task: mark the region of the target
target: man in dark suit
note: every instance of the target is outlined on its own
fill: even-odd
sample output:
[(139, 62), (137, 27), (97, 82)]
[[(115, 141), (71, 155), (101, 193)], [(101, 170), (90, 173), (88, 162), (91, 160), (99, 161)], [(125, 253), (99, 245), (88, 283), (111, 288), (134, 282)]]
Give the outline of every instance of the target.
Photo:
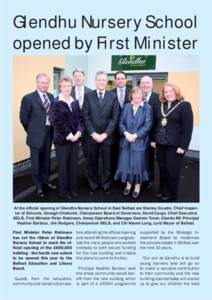
[[(151, 142), (151, 137), (153, 133), (153, 129), (155, 124), (156, 117), (158, 106), (160, 105), (159, 94), (152, 91), (153, 87), (153, 83), (152, 78), (148, 76), (145, 76), (140, 79), (140, 88), (142, 89), (144, 96), (144, 101), (149, 104), (152, 108), (153, 116), (153, 124), (152, 129), (150, 133), (150, 140)], [(147, 189), (151, 189), (154, 179), (154, 168), (155, 154), (155, 150), (153, 147), (149, 146), (149, 181), (144, 183), (144, 185)]]
[(126, 73), (122, 71), (119, 71), (114, 74), (114, 75), (116, 86), (117, 87), (113, 89), (110, 91), (116, 94), (117, 94), (120, 107), (122, 109), (124, 104), (128, 103), (129, 101), (129, 97), (130, 89), (126, 87), (127, 81), (127, 75)]
[(84, 98), (86, 94), (92, 91), (91, 89), (86, 86), (85, 85), (85, 73), (83, 70), (79, 69), (75, 69), (73, 72), (73, 74), (74, 86), (72, 87), (71, 96), (75, 99), (79, 101), (80, 108), (81, 110), (84, 102)]
[[(75, 99), (79, 101), (79, 106), (82, 111), (85, 95), (93, 90), (91, 90), (91, 89), (86, 86), (85, 85), (85, 72), (81, 69), (75, 69), (73, 72), (73, 74), (74, 86), (72, 87), (71, 96)], [(87, 143), (84, 133), (81, 138), (81, 143), (86, 165), (87, 165), (88, 154)]]
[(52, 128), (50, 125), (49, 118), (48, 114), (50, 109), (51, 103), (54, 99), (53, 95), (47, 92), (50, 82), (49, 76), (44, 73), (41, 73), (36, 76), (36, 83), (37, 89), (33, 92), (24, 96), (21, 103), (20, 114), (20, 120), (27, 134), (27, 138), (26, 142), (30, 149), (31, 168), (32, 176), (33, 181), (36, 187), (36, 192), (38, 197), (43, 198), (44, 196), (44, 192), (49, 189), (56, 190), (56, 186), (49, 183), (50, 167), (50, 157), (52, 141), (52, 135), (53, 133)]
[(111, 147), (114, 141), (114, 134), (119, 118), (119, 105), (117, 97), (113, 92), (106, 91), (107, 81), (107, 73), (103, 71), (97, 72), (95, 77), (96, 89), (88, 94), (85, 95), (85, 99), (83, 107), (83, 114), (86, 130), (86, 135), (88, 142), (88, 181), (90, 189), (90, 194), (93, 195), (98, 187), (98, 164), (99, 152), (102, 160), (101, 186), (106, 195), (110, 194), (110, 190), (112, 182), (111, 161)]
[[(125, 104), (130, 102), (129, 98), (130, 90), (130, 89), (126, 87), (127, 81), (127, 75), (125, 72), (121, 71), (117, 71), (114, 75), (115, 82), (116, 86), (117, 87), (113, 89), (110, 91), (114, 93), (117, 95), (119, 103), (120, 109), (121, 111)], [(117, 126), (115, 133), (115, 140), (112, 148), (112, 170), (113, 176), (115, 173), (117, 168), (119, 155), (119, 145), (120, 137), (118, 125)]]

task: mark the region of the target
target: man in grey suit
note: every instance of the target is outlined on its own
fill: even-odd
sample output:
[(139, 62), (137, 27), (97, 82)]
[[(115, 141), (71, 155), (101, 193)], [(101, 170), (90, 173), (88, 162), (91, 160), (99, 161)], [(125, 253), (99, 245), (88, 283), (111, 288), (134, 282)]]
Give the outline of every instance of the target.
[(106, 91), (107, 81), (107, 73), (103, 71), (98, 71), (95, 76), (96, 90), (93, 91), (85, 95), (85, 99), (83, 107), (83, 115), (86, 131), (86, 136), (88, 143), (88, 181), (90, 189), (90, 195), (93, 195), (98, 187), (98, 170), (99, 152), (102, 159), (101, 187), (104, 191), (106, 195), (109, 195), (112, 182), (111, 159), (111, 147), (114, 141), (114, 134), (119, 118), (119, 105), (117, 97), (113, 92)]
[(41, 73), (36, 76), (36, 85), (37, 89), (33, 92), (24, 96), (21, 103), (20, 114), (20, 120), (27, 134), (27, 138), (26, 142), (30, 149), (31, 168), (32, 176), (33, 181), (36, 187), (36, 193), (39, 198), (44, 198), (44, 192), (48, 190), (48, 189), (52, 190), (56, 189), (56, 186), (49, 183), (50, 167), (50, 157), (52, 141), (53, 129), (50, 124), (48, 115), (52, 101), (54, 100), (54, 96), (47, 92), (49, 87), (50, 81), (48, 75), (44, 73)]

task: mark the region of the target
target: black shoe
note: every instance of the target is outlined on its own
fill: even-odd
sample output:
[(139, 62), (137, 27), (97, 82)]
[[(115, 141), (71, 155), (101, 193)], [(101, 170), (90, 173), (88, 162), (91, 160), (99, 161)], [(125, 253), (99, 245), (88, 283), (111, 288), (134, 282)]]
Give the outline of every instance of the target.
[(43, 190), (39, 189), (36, 191), (36, 196), (39, 198), (44, 198), (45, 194), (44, 194)]
[(173, 197), (169, 196), (163, 196), (161, 199), (164, 201), (171, 201), (176, 200), (176, 197), (171, 196)]
[(138, 192), (134, 190), (132, 194), (132, 197), (135, 199), (139, 197), (140, 195), (140, 191)]
[(146, 190), (148, 190), (152, 189), (153, 185), (152, 181), (144, 181), (142, 184), (142, 188)]
[(95, 190), (94, 190), (90, 188), (89, 191), (89, 195), (94, 195), (95, 194)]
[(162, 193), (159, 193), (155, 195), (157, 196), (155, 197), (160, 198), (165, 197)]
[(78, 197), (80, 195), (76, 192), (72, 192), (69, 194), (73, 197)]
[(110, 194), (111, 196), (111, 192), (110, 189), (106, 189), (108, 190), (104, 190), (105, 195), (109, 196)]
[(153, 185), (154, 184), (150, 181), (149, 181), (146, 186), (147, 191), (148, 190), (152, 189)]
[(125, 188), (123, 192), (124, 195), (127, 196), (130, 194), (130, 189), (126, 188)]
[(57, 188), (57, 186), (53, 184), (49, 183), (50, 184), (45, 184), (43, 187), (43, 189), (47, 191), (50, 190), (56, 190)]
[(71, 195), (63, 193), (59, 193), (58, 196), (60, 199), (67, 200), (72, 200), (72, 199)]

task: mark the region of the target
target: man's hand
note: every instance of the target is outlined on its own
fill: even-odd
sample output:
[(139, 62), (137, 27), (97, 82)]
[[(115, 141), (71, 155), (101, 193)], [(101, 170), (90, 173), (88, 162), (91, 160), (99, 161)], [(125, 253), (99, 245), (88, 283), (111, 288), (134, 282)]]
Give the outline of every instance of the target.
[(156, 142), (152, 142), (150, 143), (151, 147), (153, 147), (155, 150), (156, 148)]
[(101, 143), (109, 136), (105, 133), (100, 134), (96, 133), (92, 133), (91, 136), (96, 142)]
[(103, 133), (99, 135), (99, 137), (100, 143), (104, 141), (108, 136), (106, 133)]
[(179, 154), (184, 154), (185, 150), (181, 149), (183, 148), (178, 147), (176, 152)]
[(100, 141), (100, 137), (98, 136), (101, 136), (97, 133), (95, 132), (91, 134), (91, 136), (93, 139), (94, 140), (99, 143)]

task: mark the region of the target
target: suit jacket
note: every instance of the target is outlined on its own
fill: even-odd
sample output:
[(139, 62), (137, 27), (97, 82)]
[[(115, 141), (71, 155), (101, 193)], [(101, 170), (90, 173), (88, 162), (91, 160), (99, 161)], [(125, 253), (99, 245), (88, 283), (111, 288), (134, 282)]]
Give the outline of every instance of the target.
[(105, 94), (101, 104), (100, 104), (96, 90), (95, 90), (85, 95), (85, 99), (83, 107), (83, 116), (86, 129), (86, 134), (88, 141), (92, 143), (96, 143), (91, 137), (90, 135), (95, 132), (100, 134), (105, 133), (109, 136), (102, 143), (108, 144), (112, 144), (114, 141), (114, 133), (118, 122), (120, 111), (117, 96), (113, 93), (105, 90)]
[[(175, 146), (179, 147), (185, 150), (187, 150), (191, 139), (193, 128), (193, 114), (190, 102), (184, 101), (167, 117), (168, 124), (165, 127), (165, 135), (167, 142), (168, 145)], [(159, 107), (157, 112), (156, 119), (156, 126), (154, 134), (156, 142), (160, 143), (158, 132), (159, 134), (161, 127), (162, 129), (161, 120), (162, 120), (161, 107)], [(168, 102), (164, 103), (164, 109), (166, 112), (167, 108), (167, 103)], [(174, 101), (172, 104), (170, 110), (175, 104), (176, 106), (177, 101)]]
[[(24, 96), (21, 103), (20, 114), (20, 120), (27, 134), (27, 138), (26, 142), (31, 148), (35, 148), (38, 149), (42, 147), (45, 137), (46, 131), (45, 132), (46, 120), (46, 111), (44, 107), (43, 103), (37, 91), (35, 91), (31, 93)], [(54, 99), (54, 97), (52, 94), (48, 93), (47, 94), (51, 104)]]
[[(130, 89), (126, 87), (125, 93), (124, 104), (122, 105), (126, 105), (125, 104), (130, 102), (129, 98), (130, 90)], [(117, 88), (115, 88), (110, 91), (114, 93), (117, 95), (118, 95), (117, 90)], [(120, 107), (121, 109), (121, 106)]]
[(71, 110), (68, 104), (63, 101), (58, 101), (58, 97), (57, 97), (54, 102), (50, 110), (50, 121), (54, 128), (54, 132), (53, 139), (54, 144), (66, 144), (71, 142), (66, 139), (66, 138), (70, 133), (74, 134), (78, 131), (83, 132), (83, 127), (84, 129), (82, 117), (79, 106), (79, 102), (75, 99), (71, 104)]
[[(76, 88), (77, 87), (73, 86), (71, 91), (71, 95), (74, 99), (78, 100), (76, 94)], [(85, 100), (85, 95), (93, 90), (91, 90), (91, 89), (85, 86), (84, 87), (84, 98)]]
[(156, 117), (158, 109), (158, 108), (160, 105), (159, 94), (154, 92), (152, 92), (150, 97), (148, 101), (148, 103), (152, 108), (153, 119), (152, 126), (150, 133), (150, 140), (151, 142), (154, 138), (153, 135), (154, 137), (154, 133), (156, 122)]
[[(151, 129), (152, 125), (153, 118), (152, 117), (152, 109), (150, 105), (146, 104), (145, 104), (139, 108), (134, 116), (133, 112), (132, 103), (128, 103), (123, 108), (119, 124), (119, 128), (122, 138), (121, 136), (120, 147), (122, 148), (131, 146), (131, 150), (136, 151), (146, 150), (146, 149), (149, 144), (149, 133)], [(124, 135), (125, 130), (126, 131), (133, 134), (135, 133), (139, 136), (138, 137), (135, 142), (131, 143), (127, 141)]]

